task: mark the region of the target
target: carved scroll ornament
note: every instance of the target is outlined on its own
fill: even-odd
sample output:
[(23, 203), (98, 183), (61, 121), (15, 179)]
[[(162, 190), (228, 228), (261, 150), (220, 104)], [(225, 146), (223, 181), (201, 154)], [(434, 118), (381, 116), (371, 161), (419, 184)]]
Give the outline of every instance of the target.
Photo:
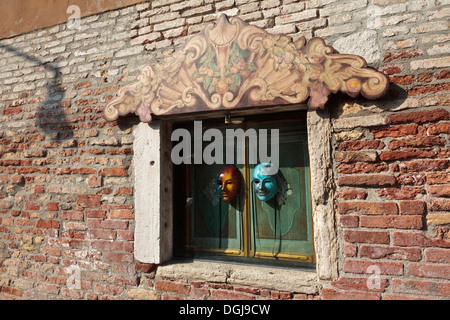
[(150, 122), (153, 115), (163, 115), (266, 105), (303, 103), (309, 98), (308, 108), (323, 108), (330, 94), (340, 91), (354, 97), (360, 94), (368, 99), (376, 99), (385, 93), (389, 85), (388, 77), (380, 72), (367, 68), (366, 61), (361, 57), (349, 54), (334, 54), (332, 47), (326, 45), (321, 38), (313, 38), (307, 42), (304, 37), (294, 42), (287, 36), (270, 34), (264, 30), (247, 24), (237, 17), (229, 19), (223, 14), (217, 23), (208, 23), (202, 33), (194, 36), (186, 43), (183, 49), (165, 57), (158, 63), (144, 67), (137, 78), (137, 82), (123, 87), (119, 90), (117, 96), (109, 102), (104, 111), (105, 118), (110, 121), (116, 120), (118, 116), (134, 112), (142, 122)]

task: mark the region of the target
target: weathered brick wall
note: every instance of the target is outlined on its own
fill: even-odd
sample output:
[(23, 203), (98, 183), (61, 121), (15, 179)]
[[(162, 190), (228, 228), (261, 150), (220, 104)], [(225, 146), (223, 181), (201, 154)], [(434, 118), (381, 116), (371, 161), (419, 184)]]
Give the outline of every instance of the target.
[[(81, 19), (81, 30), (69, 30), (62, 24), (0, 41), (0, 84), (1, 106), (0, 145), (0, 299), (130, 299), (161, 298), (220, 299), (224, 298), (263, 299), (371, 298), (378, 299), (411, 298), (449, 298), (450, 232), (450, 139), (450, 113), (448, 88), (449, 48), (448, 20), (450, 7), (444, 0), (405, 1), (369, 0), (347, 1), (325, 0), (298, 1), (268, 0), (263, 1), (227, 0), (216, 2), (205, 0), (147, 2)], [(183, 44), (188, 36), (199, 31), (205, 22), (212, 21), (222, 12), (235, 15), (270, 32), (288, 34), (294, 38), (320, 36), (341, 52), (362, 55), (373, 66), (389, 75), (392, 85), (386, 97), (377, 101), (346, 98), (338, 95), (332, 105), (335, 184), (339, 197), (336, 210), (340, 248), (340, 279), (324, 283), (320, 295), (315, 295), (236, 286), (225, 283), (172, 281), (155, 277), (156, 266), (136, 262), (133, 253), (134, 213), (133, 209), (132, 130), (138, 120), (133, 116), (108, 124), (102, 117), (101, 111), (120, 86), (134, 80), (141, 66), (162, 56), (164, 51)], [(370, 290), (367, 285), (368, 266), (377, 266), (381, 274), (381, 286)], [(71, 283), (74, 264), (81, 269), (81, 284)]]

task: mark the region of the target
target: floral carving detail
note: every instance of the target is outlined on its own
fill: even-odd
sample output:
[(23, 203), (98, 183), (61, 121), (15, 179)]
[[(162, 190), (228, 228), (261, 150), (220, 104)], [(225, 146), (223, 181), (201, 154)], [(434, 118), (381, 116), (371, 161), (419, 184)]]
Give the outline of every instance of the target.
[(293, 43), (291, 37), (280, 35), (272, 35), (257, 27), (249, 25), (236, 17), (229, 19), (223, 14), (217, 23), (207, 24), (203, 32), (191, 38), (182, 50), (164, 58), (158, 63), (143, 68), (135, 83), (121, 88), (116, 97), (109, 102), (104, 111), (105, 118), (110, 121), (115, 120), (118, 116), (135, 112), (143, 122), (150, 122), (153, 115), (174, 114), (210, 110), (240, 108), (245, 100), (245, 107), (266, 105), (270, 102), (277, 104), (304, 103), (309, 97), (308, 108), (323, 108), (330, 94), (341, 91), (354, 98), (360, 94), (369, 99), (378, 98), (385, 93), (389, 85), (388, 77), (380, 72), (368, 68), (363, 58), (348, 54), (333, 54), (333, 48), (326, 45), (321, 38), (313, 38), (307, 42), (303, 37)]

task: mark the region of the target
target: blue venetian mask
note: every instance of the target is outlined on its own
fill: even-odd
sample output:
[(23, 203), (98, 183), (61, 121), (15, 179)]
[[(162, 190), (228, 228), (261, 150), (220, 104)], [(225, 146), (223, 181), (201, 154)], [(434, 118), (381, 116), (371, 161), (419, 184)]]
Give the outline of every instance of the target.
[(278, 190), (278, 183), (276, 174), (269, 175), (269, 173), (274, 173), (270, 171), (272, 164), (268, 163), (260, 163), (255, 167), (253, 175), (253, 187), (257, 196), (260, 200), (265, 201), (269, 200), (275, 196)]

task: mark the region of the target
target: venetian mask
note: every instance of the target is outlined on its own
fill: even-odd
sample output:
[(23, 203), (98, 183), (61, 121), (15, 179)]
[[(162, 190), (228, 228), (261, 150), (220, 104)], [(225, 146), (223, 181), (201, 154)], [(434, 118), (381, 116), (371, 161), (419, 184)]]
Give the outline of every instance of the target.
[(241, 186), (241, 173), (236, 167), (232, 166), (228, 166), (221, 170), (217, 177), (217, 191), (222, 198), (223, 202), (231, 202), (237, 197), (240, 192)]
[(265, 201), (269, 200), (275, 196), (278, 190), (278, 180), (276, 174), (270, 175), (271, 169), (272, 164), (268, 163), (260, 163), (255, 167), (253, 175), (253, 187), (257, 196), (261, 201)]

